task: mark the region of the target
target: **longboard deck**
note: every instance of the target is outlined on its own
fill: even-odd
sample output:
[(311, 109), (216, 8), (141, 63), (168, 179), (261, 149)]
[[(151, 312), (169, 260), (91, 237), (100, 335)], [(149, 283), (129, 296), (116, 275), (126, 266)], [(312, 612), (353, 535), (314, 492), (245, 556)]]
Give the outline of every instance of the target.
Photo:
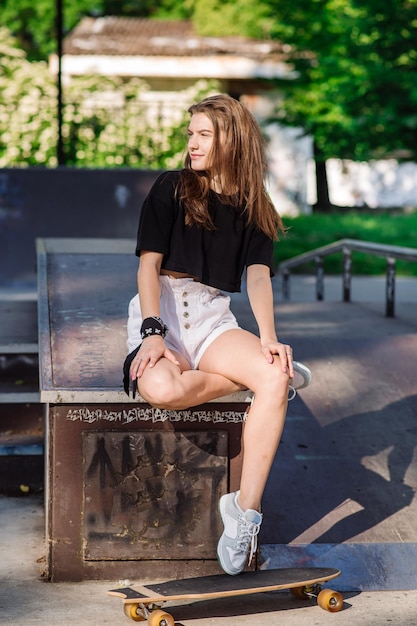
[(234, 577), (224, 574), (177, 580), (142, 586), (136, 589), (130, 587), (110, 590), (107, 594), (123, 598), (125, 604), (142, 603), (146, 604), (186, 600), (201, 600), (250, 594), (301, 587), (327, 582), (339, 576), (341, 572), (337, 569), (323, 568), (281, 568), (276, 569), (246, 572)]

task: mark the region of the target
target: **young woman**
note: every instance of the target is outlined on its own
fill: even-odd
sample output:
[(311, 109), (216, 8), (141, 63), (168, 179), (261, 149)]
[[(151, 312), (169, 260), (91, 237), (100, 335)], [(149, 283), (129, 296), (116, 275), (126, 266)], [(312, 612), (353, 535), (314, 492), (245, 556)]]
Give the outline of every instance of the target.
[[(286, 415), (289, 379), (294, 375), (291, 347), (278, 341), (275, 329), (271, 277), (273, 273), (273, 242), (283, 229), (281, 221), (265, 190), (266, 160), (261, 132), (251, 113), (235, 99), (225, 95), (214, 95), (189, 108), (188, 149), (183, 170), (163, 173), (156, 181), (143, 205), (139, 225), (136, 254), (140, 257), (138, 276), (138, 295), (129, 304), (128, 343), (131, 351), (126, 362), (130, 378), (146, 401), (155, 407), (178, 410), (194, 406), (242, 389), (253, 390), (254, 398), (244, 429), (243, 440), (244, 458), (239, 492), (223, 495), (218, 505), (225, 530), (218, 543), (218, 557), (223, 570), (232, 576), (243, 571), (249, 550), (251, 558), (255, 550), (262, 517), (259, 511), (263, 492), (280, 439)], [(224, 292), (240, 292), (241, 276), (246, 269), (247, 294), (259, 329), (259, 337), (239, 327), (229, 307), (230, 299)]]

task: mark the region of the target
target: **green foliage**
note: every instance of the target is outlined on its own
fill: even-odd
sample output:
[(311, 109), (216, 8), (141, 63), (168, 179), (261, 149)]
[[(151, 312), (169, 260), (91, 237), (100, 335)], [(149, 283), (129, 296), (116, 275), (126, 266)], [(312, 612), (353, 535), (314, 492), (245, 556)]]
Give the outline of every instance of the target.
[[(67, 165), (82, 167), (136, 167), (158, 169), (168, 169), (182, 166), (186, 140), (185, 129), (188, 121), (187, 105), (173, 111), (170, 121), (156, 109), (147, 107), (141, 98), (149, 89), (147, 83), (139, 79), (125, 80), (96, 75), (75, 78), (64, 88), (63, 125), (63, 142)], [(57, 122), (57, 89), (54, 78), (45, 62), (29, 62), (6, 29), (0, 27), (0, 53), (5, 61), (0, 68), (0, 167), (37, 165), (56, 166)], [(181, 101), (189, 104), (219, 89), (215, 81), (200, 81), (181, 94)]]
[[(409, 214), (399, 214), (375, 211), (376, 212), (350, 211), (345, 213), (338, 212), (330, 213), (322, 213), (316, 212), (312, 215), (302, 215), (296, 218), (284, 218), (284, 223), (288, 230), (287, 235), (275, 245), (275, 259), (276, 263), (329, 244), (341, 239), (347, 238), (384, 244), (417, 248), (417, 212)], [(352, 252), (352, 271), (357, 274), (383, 274), (386, 270), (386, 263), (385, 259), (357, 252)], [(342, 266), (342, 254), (338, 253), (325, 258), (324, 265), (326, 273), (340, 273)], [(401, 261), (397, 261), (397, 274), (417, 276), (417, 263)], [(314, 263), (300, 267), (295, 271), (307, 273), (316, 269)]]
[(42, 50), (49, 52), (57, 47), (54, 43), (55, 23), (55, 9), (54, 0), (37, 0), (35, 3), (30, 0), (3, 0), (0, 7), (0, 24), (7, 25), (8, 30), (15, 35), (21, 48), (27, 52), (30, 59), (35, 58), (42, 58), (46, 59), (46, 54), (39, 53)]
[[(186, 128), (189, 117), (185, 107), (170, 112), (174, 115), (170, 121), (155, 107), (148, 108), (139, 97), (150, 89), (146, 82), (139, 79), (132, 79), (126, 82), (120, 79), (91, 76), (74, 79), (70, 86), (66, 91), (66, 100), (63, 129), (66, 164), (82, 167), (133, 167), (151, 169), (170, 169), (179, 167), (183, 164), (186, 142)], [(199, 81), (194, 86), (183, 92), (184, 100), (190, 104), (211, 92), (219, 90), (216, 82)]]
[[(270, 8), (276, 15), (272, 36), (283, 39), (294, 47), (293, 61), (301, 76), (288, 92), (285, 103), (285, 118), (287, 122), (302, 126), (315, 137), (316, 144), (325, 159), (334, 156), (363, 160), (401, 153), (409, 158), (415, 158), (417, 154), (417, 84), (415, 80), (417, 69), (417, 54), (412, 43), (417, 38), (417, 0), (299, 0), (296, 9), (281, 0), (269, 0)], [(308, 50), (311, 54), (302, 54), (301, 50)]]
[[(56, 51), (57, 47), (56, 24), (57, 0), (3, 0), (0, 4), (0, 24), (6, 25), (11, 32), (17, 39), (20, 47), (25, 50), (30, 60), (46, 60), (49, 54)], [(159, 10), (174, 19), (187, 17), (188, 13), (182, 3), (171, 0), (61, 0), (62, 4), (63, 26), (64, 35), (74, 28), (83, 16), (90, 15), (94, 16), (109, 15), (147, 17), (157, 16)]]
[[(56, 23), (56, 0), (14, 0), (3, 0), (0, 6), (0, 24), (4, 24), (16, 38), (20, 47), (26, 52), (29, 60), (46, 60), (49, 54), (57, 50)], [(84, 15), (101, 13), (102, 9), (102, 0), (62, 0), (63, 8), (63, 27), (64, 33), (69, 32)]]
[(244, 36), (261, 39), (267, 37), (271, 26), (271, 21), (267, 8), (264, 3), (257, 0), (212, 0), (209, 2), (206, 0), (192, 0), (193, 11), (192, 18), (198, 34), (205, 36)]
[(0, 52), (3, 62), (0, 68), (0, 167), (23, 163), (31, 164), (46, 163), (55, 164), (54, 155), (54, 139), (57, 134), (57, 129), (55, 105), (56, 101), (56, 89), (46, 63), (40, 62), (35, 65), (29, 62), (22, 51), (17, 48), (16, 44), (5, 28), (0, 28)]
[(153, 2), (153, 8), (152, 17), (163, 19), (177, 20), (178, 19), (190, 19), (192, 16), (192, 8), (193, 0), (184, 0), (180, 2), (177, 0), (160, 0), (157, 2)]

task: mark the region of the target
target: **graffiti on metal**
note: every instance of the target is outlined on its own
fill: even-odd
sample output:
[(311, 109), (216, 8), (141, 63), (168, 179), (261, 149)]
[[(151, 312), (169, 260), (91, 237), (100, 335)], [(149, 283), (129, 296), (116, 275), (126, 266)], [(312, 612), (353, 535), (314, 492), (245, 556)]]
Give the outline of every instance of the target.
[(217, 507), (218, 497), (227, 490), (228, 458), (228, 436), (225, 431), (210, 431), (193, 432), (151, 431), (129, 432), (83, 432), (84, 474), (83, 522), (84, 526), (84, 555), (87, 560), (130, 560), (215, 558), (217, 541), (221, 530)]
[(184, 410), (178, 411), (161, 409), (157, 409), (150, 407), (139, 407), (110, 409), (105, 407), (96, 407), (92, 408), (85, 406), (77, 406), (68, 409), (66, 419), (73, 422), (94, 423), (107, 422), (121, 424), (129, 424), (141, 421), (148, 421), (153, 423), (170, 421), (171, 422), (198, 422), (202, 423), (206, 422), (217, 423), (241, 423), (245, 421), (245, 411), (223, 410)]

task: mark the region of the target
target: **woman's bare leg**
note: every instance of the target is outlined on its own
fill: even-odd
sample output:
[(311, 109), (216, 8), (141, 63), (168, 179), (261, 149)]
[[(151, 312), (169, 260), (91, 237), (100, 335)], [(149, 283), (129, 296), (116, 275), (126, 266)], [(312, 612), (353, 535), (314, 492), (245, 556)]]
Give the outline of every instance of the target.
[(223, 334), (211, 344), (201, 359), (200, 368), (208, 372), (215, 371), (226, 377), (232, 374), (237, 381), (253, 391), (255, 395), (244, 429), (243, 440), (243, 460), (239, 500), (239, 504), (243, 510), (250, 509), (259, 510), (261, 500), (268, 477), (281, 437), (285, 421), (288, 399), (288, 375), (282, 371), (278, 358), (271, 364), (267, 362), (261, 351), (259, 338), (243, 330), (233, 330)]
[(138, 389), (141, 396), (152, 405), (159, 408), (174, 410), (180, 410), (208, 402), (216, 398), (245, 389), (244, 385), (239, 384), (217, 373), (209, 373), (198, 370), (191, 370), (186, 360), (179, 354), (175, 352), (181, 367), (176, 366), (171, 362), (164, 358), (157, 362), (153, 368), (147, 368), (142, 376), (138, 381)]
[(239, 504), (243, 510), (250, 509), (260, 510), (261, 500), (276, 452), (280, 442), (286, 414), (286, 405), (277, 398), (276, 403), (282, 406), (275, 406), (275, 417), (271, 420), (270, 407), (255, 395), (254, 401), (249, 413), (243, 432), (243, 459), (239, 499)]

